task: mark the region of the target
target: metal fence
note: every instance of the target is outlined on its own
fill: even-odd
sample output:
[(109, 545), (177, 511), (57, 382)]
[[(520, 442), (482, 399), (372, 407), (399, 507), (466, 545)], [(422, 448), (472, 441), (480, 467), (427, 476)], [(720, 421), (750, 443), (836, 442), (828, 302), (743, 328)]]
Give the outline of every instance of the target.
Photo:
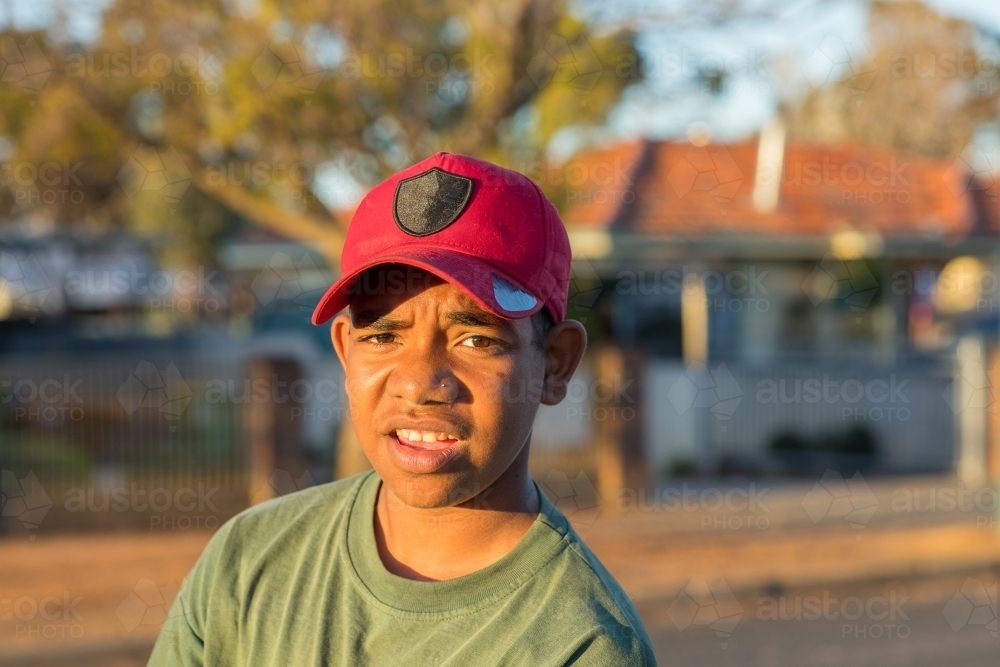
[(93, 470), (115, 471), (132, 479), (164, 481), (196, 472), (220, 484), (241, 480), (240, 406), (225, 400), (211, 401), (206, 386), (211, 382), (225, 382), (241, 376), (235, 365), (208, 364), (191, 360), (144, 358), (128, 360), (119, 357), (91, 358), (84, 360), (58, 359), (48, 356), (43, 359), (25, 357), (0, 359), (0, 385), (2, 392), (3, 463), (43, 471), (52, 484), (79, 483), (89, 478)]
[[(4, 526), (80, 528), (106, 524), (119, 525), (184, 514), (188, 492), (207, 499), (216, 521), (246, 504), (247, 470), (243, 434), (247, 404), (230, 400), (226, 392), (212, 392), (212, 387), (230, 386), (245, 375), (239, 364), (211, 362), (188, 355), (132, 355), (105, 353), (90, 355), (19, 355), (0, 358), (0, 469), (3, 473)], [(26, 515), (38, 521), (21, 521)]]
[[(19, 530), (142, 527), (215, 527), (251, 502), (323, 481), (332, 471), (332, 439), (327, 462), (304, 461), (303, 437), (316, 427), (332, 433), (327, 415), (343, 410), (342, 382), (329, 368), (292, 362), (237, 361), (194, 351), (176, 353), (124, 351), (120, 353), (0, 356), (0, 467), (3, 495), (0, 529)], [(947, 363), (899, 363), (887, 368), (787, 363), (760, 368), (716, 361), (703, 368), (686, 367), (677, 361), (649, 360), (633, 378), (599, 379), (589, 360), (580, 369), (561, 405), (540, 408), (533, 435), (532, 471), (543, 479), (552, 474), (597, 476), (596, 443), (606, 420), (617, 420), (618, 426), (637, 425), (650, 472), (653, 476), (685, 467), (717, 472), (729, 465), (764, 474), (784, 467), (808, 471), (837, 465), (817, 458), (815, 451), (839, 451), (840, 463), (885, 472), (943, 471), (953, 469), (962, 422), (984, 421), (984, 405), (960, 403), (954, 386), (963, 381)], [(865, 444), (877, 450), (877, 456), (865, 456)], [(858, 444), (858, 428), (870, 439)]]

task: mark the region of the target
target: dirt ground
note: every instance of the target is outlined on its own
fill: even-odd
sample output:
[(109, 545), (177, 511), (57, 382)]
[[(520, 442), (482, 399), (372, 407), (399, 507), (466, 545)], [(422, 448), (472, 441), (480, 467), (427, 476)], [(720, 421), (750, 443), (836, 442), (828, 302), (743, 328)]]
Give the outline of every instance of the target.
[(39, 536), (34, 540), (0, 541), (0, 660), (17, 664), (16, 657), (70, 654), (98, 654), (107, 646), (137, 647), (140, 651), (154, 640), (176, 590), (211, 536), (209, 531), (151, 534), (141, 533), (83, 536)]
[[(768, 496), (766, 527), (762, 521), (718, 522), (724, 512), (694, 510), (683, 515), (662, 510), (595, 516), (587, 511), (568, 511), (583, 537), (635, 601), (650, 625), (671, 632), (663, 610), (699, 580), (713, 587), (722, 582), (734, 596), (820, 587), (963, 578), (965, 572), (1000, 571), (1000, 536), (978, 515), (953, 514), (932, 520), (922, 515), (903, 522), (895, 514), (876, 515), (867, 523), (852, 523), (836, 517), (820, 521), (802, 520), (801, 497), (796, 490), (785, 498), (779, 492)], [(143, 664), (177, 588), (212, 534), (208, 530), (87, 535), (37, 535), (33, 541), (22, 537), (0, 540), (0, 665), (130, 666)], [(943, 586), (939, 597), (954, 594), (951, 584)]]

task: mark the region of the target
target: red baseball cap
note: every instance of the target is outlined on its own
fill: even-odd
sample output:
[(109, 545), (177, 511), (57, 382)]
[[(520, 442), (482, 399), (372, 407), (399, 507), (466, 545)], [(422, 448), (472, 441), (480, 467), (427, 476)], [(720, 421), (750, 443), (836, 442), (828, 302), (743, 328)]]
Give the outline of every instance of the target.
[(440, 152), (394, 175), (371, 190), (359, 204), (347, 233), (341, 257), (341, 276), (321, 298), (312, 315), (313, 324), (323, 324), (348, 305), (352, 293), (374, 288), (356, 280), (365, 270), (380, 264), (395, 263), (418, 267), (456, 286), (489, 312), (507, 319), (521, 319), (545, 307), (557, 324), (565, 318), (570, 278), (571, 252), (567, 232), (555, 208), (533, 181), (521, 174), (469, 156)]

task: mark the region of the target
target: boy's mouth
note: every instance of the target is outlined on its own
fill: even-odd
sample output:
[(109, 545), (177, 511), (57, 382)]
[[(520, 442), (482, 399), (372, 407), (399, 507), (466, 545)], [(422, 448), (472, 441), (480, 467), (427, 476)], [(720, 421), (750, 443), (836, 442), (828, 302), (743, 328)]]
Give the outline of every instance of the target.
[(407, 429), (402, 428), (396, 429), (392, 433), (401, 445), (417, 449), (435, 451), (446, 449), (457, 442), (459, 438), (447, 432), (424, 431), (415, 429)]
[[(396, 466), (411, 473), (424, 474), (437, 472), (454, 460), (464, 448), (464, 441), (453, 432), (425, 430), (408, 428), (395, 428), (387, 434), (387, 443), (390, 456)], [(447, 425), (441, 424), (437, 428)]]

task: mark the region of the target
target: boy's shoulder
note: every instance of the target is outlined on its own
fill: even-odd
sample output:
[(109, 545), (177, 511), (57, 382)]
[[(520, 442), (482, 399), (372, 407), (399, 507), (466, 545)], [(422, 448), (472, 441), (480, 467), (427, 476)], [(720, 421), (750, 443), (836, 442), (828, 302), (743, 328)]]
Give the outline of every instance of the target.
[[(627, 595), (575, 531), (564, 514), (543, 496), (542, 507), (531, 539), (543, 547), (529, 550), (525, 555), (534, 563), (522, 569), (527, 576), (518, 581), (509, 601), (511, 609), (521, 609), (514, 616), (529, 615), (537, 636), (573, 638), (568, 644), (585, 651), (572, 657), (573, 665), (655, 665), (650, 642), (644, 626)], [(373, 469), (351, 477), (315, 486), (253, 505), (226, 522), (215, 534), (186, 586), (188, 598), (205, 602), (212, 596), (237, 609), (241, 603), (241, 584), (268, 577), (272, 582), (299, 569), (288, 565), (288, 561), (325, 553), (334, 559), (344, 557), (347, 539), (330, 538), (346, 531), (355, 502), (373, 480)], [(208, 621), (205, 610), (198, 613), (198, 626)]]
[(605, 655), (614, 664), (655, 665), (650, 640), (644, 625), (630, 598), (576, 531), (565, 515), (543, 495), (542, 508), (542, 520), (554, 531), (561, 534), (565, 547), (549, 566), (550, 574), (539, 582), (551, 590), (553, 598), (550, 607), (556, 610), (554, 621), (592, 628), (594, 637), (587, 659), (592, 655)]
[(307, 516), (319, 509), (336, 510), (345, 507), (352, 499), (366, 479), (375, 474), (375, 470), (368, 470), (349, 477), (308, 487), (289, 493), (273, 497), (258, 503), (237, 514), (231, 521), (247, 528), (263, 523), (294, 520)]
[(375, 471), (369, 470), (346, 478), (309, 487), (262, 501), (243, 510), (224, 523), (212, 538), (206, 552), (222, 551), (247, 553), (247, 547), (264, 540), (274, 543), (276, 538), (297, 540), (313, 536), (317, 531), (311, 530), (333, 521), (344, 520), (353, 499), (364, 482)]

